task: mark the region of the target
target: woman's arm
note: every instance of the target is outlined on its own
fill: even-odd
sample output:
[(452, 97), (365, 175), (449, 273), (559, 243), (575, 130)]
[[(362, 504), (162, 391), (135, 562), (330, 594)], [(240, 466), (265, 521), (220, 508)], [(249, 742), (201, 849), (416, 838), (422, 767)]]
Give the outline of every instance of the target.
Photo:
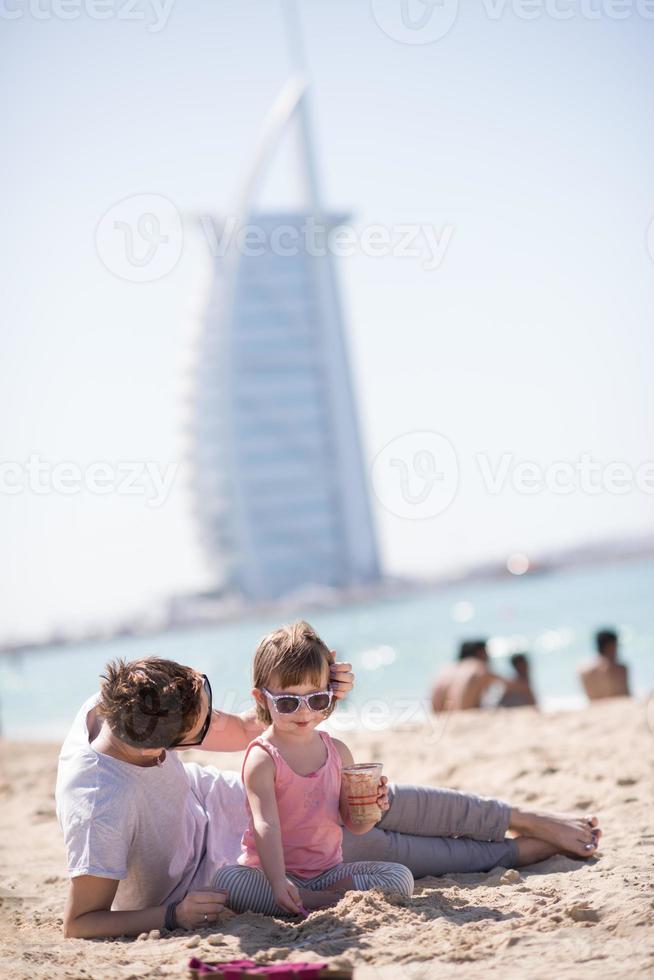
[(118, 880), (88, 875), (72, 877), (64, 912), (63, 929), (65, 938), (96, 938), (138, 934), (141, 932), (164, 927), (165, 911), (164, 906), (149, 908), (132, 912), (111, 912), (111, 906), (119, 883)]
[[(339, 801), (339, 811), (344, 824), (351, 832), (357, 835), (365, 834), (375, 826), (378, 821), (371, 821), (364, 823), (353, 822), (350, 817), (349, 806), (346, 790), (342, 782)], [(388, 801), (387, 776), (381, 776), (378, 788), (377, 804), (382, 812), (386, 811), (391, 807)], [(341, 741), (333, 738), (333, 743), (337, 749), (341, 758), (342, 767), (353, 765), (354, 759), (348, 747)]]
[[(107, 938), (140, 934), (155, 929), (163, 929), (165, 925), (166, 905), (137, 910), (121, 911), (110, 911), (119, 884), (118, 880), (88, 875), (72, 877), (64, 912), (63, 929), (65, 938)], [(216, 922), (218, 913), (224, 909), (226, 894), (222, 892), (208, 891), (189, 893), (176, 907), (176, 921), (179, 928), (189, 929)]]
[(264, 749), (255, 746), (250, 752), (245, 762), (243, 776), (252, 814), (255, 843), (261, 866), (270, 884), (278, 904), (294, 914), (300, 914), (300, 897), (294, 884), (287, 879), (283, 850), (280, 821), (275, 792), (275, 765), (269, 754)]
[(253, 707), (239, 714), (235, 714), (214, 710), (211, 725), (202, 745), (197, 747), (203, 750), (221, 752), (238, 751), (245, 750), (252, 740), (262, 733), (267, 725), (257, 720), (255, 708)]

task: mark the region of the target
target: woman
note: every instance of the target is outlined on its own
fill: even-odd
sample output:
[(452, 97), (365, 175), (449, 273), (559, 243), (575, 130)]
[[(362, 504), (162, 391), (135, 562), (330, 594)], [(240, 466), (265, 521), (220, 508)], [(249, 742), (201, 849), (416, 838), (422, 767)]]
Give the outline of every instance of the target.
[[(193, 929), (214, 923), (227, 896), (210, 888), (218, 868), (235, 862), (246, 823), (245, 790), (238, 774), (182, 762), (174, 749), (197, 747), (212, 751), (240, 751), (262, 730), (253, 710), (237, 716), (213, 710), (210, 681), (192, 668), (156, 657), (108, 665), (101, 691), (83, 704), (61, 750), (56, 791), (57, 815), (64, 834), (71, 882), (64, 917), (64, 935), (83, 938), (135, 935), (152, 929), (175, 928)], [(391, 861), (406, 865), (416, 877), (453, 872), (470, 872), (530, 864), (562, 851), (582, 858), (594, 855), (600, 834), (595, 817), (560, 817), (512, 808), (502, 802), (442, 789), (389, 785), (390, 808), (375, 829), (360, 837), (344, 832), (343, 857), (344, 861)], [(331, 681), (335, 696), (341, 699), (354, 687), (350, 664), (331, 663)], [(506, 839), (508, 829), (520, 836)]]

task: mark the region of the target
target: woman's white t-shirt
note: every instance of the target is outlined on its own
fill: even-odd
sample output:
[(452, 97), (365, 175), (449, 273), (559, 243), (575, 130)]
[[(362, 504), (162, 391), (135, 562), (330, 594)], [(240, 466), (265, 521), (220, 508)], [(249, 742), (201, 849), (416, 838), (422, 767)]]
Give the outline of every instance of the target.
[(240, 840), (247, 822), (244, 787), (239, 774), (181, 761), (176, 752), (167, 751), (162, 765), (139, 767), (97, 752), (89, 743), (99, 729), (95, 710), (98, 694), (88, 699), (78, 713), (60, 752), (56, 791), (57, 816), (64, 835), (69, 876), (91, 875), (119, 880), (113, 910), (143, 909), (183, 898), (187, 891), (210, 887), (216, 871), (225, 864), (234, 864), (240, 852)]

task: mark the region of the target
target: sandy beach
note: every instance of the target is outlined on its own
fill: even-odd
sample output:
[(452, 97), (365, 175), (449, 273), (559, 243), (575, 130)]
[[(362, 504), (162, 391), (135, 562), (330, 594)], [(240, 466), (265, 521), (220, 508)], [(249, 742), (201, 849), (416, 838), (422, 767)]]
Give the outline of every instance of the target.
[[(111, 941), (63, 940), (61, 918), (67, 886), (63, 847), (55, 817), (53, 794), (58, 746), (1, 742), (0, 811), (0, 943), (4, 975), (14, 978), (105, 978), (184, 977), (189, 956), (220, 960), (245, 955), (255, 958), (325, 960), (354, 966), (357, 980), (446, 977), (633, 977), (654, 972), (654, 734), (643, 702), (620, 700), (597, 704), (579, 712), (541, 715), (531, 709), (458, 713), (430, 729), (348, 735), (347, 739), (357, 760), (381, 759), (391, 780), (443, 785), (543, 808), (598, 812), (605, 833), (598, 858), (586, 863), (558, 856), (532, 869), (417, 880), (412, 900), (389, 901), (377, 893), (347, 895), (334, 910), (314, 913), (301, 924), (226, 913), (220, 925), (200, 933)], [(194, 753), (193, 759), (237, 770), (241, 756)]]

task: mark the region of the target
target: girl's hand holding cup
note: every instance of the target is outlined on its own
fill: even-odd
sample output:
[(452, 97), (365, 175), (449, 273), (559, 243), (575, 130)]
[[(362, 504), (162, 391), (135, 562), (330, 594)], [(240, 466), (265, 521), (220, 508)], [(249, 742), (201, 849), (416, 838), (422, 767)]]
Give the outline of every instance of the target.
[(390, 808), (390, 803), (388, 797), (388, 787), (387, 785), (388, 781), (387, 777), (382, 775), (379, 782), (378, 789), (377, 804), (382, 813), (387, 812)]

